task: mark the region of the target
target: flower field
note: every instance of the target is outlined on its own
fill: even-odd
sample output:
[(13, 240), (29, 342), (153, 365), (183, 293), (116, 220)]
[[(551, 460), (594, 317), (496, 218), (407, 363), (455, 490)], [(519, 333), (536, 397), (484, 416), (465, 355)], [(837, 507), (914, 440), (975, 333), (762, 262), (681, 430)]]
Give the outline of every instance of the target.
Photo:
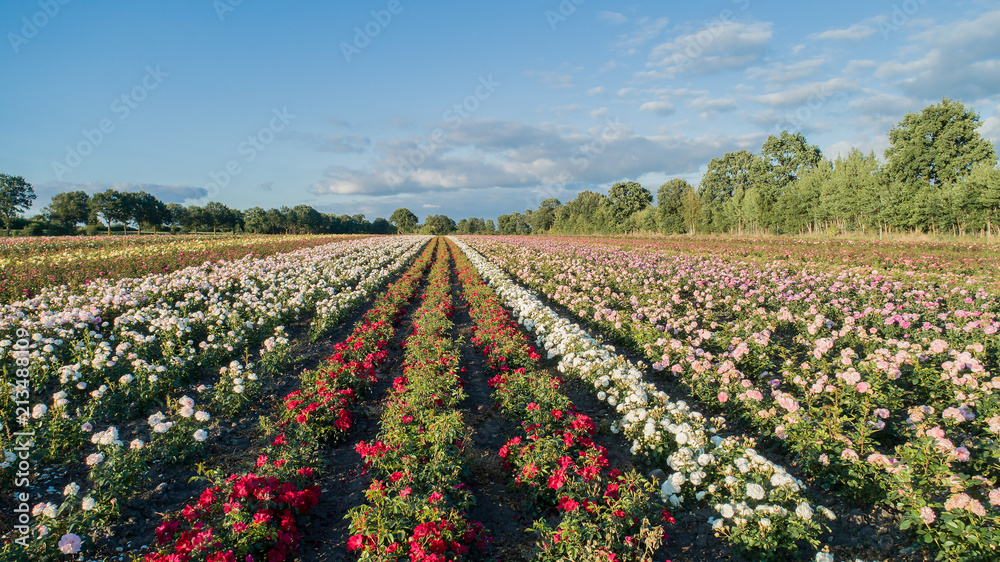
[(210, 261), (233, 260), (249, 255), (261, 257), (358, 237), (354, 236), (247, 236), (235, 237), (179, 236), (108, 236), (103, 237), (7, 238), (0, 242), (0, 303), (8, 303), (14, 300), (33, 297), (43, 288), (62, 285), (77, 286), (100, 280), (113, 280), (129, 277), (140, 277), (155, 273), (167, 273)]
[(124, 265), (115, 278), (37, 288), (37, 295), (0, 306), (0, 348), (6, 392), (0, 398), (0, 535), (3, 560), (93, 559), (162, 561), (391, 560), (672, 560), (997, 559), (1000, 540), (1000, 346), (996, 248), (749, 242), (716, 239), (673, 241), (564, 238), (396, 236), (352, 239), (315, 237), (243, 239), (243, 246), (163, 246), (149, 241), (132, 248), (52, 247), (37, 256), (120, 251), (123, 263), (158, 255), (205, 252), (187, 266), (143, 275)]
[[(1000, 395), (998, 319), (995, 256), (986, 256), (979, 264), (958, 257), (963, 267), (939, 267), (947, 258), (897, 256), (888, 270), (857, 263), (875, 259), (886, 265), (884, 255), (850, 260), (815, 258), (809, 248), (777, 249), (735, 247), (726, 252), (681, 252), (651, 244), (621, 246), (584, 240), (505, 238), (471, 238), (465, 240), (513, 277), (644, 358), (663, 381), (672, 383), (699, 402), (706, 414), (720, 414), (745, 435), (776, 443), (812, 488), (834, 492), (859, 505), (882, 505), (900, 512), (899, 526), (943, 559), (994, 560), (1000, 539), (1000, 447)], [(655, 429), (638, 431), (623, 393), (606, 391), (604, 399), (626, 413), (622, 429), (639, 452), (653, 448), (650, 458), (664, 455), (673, 475), (662, 491), (673, 503), (704, 502), (717, 512), (712, 521), (718, 532), (749, 546), (762, 526), (773, 529), (776, 517), (744, 516), (713, 487), (693, 482), (691, 458), (701, 451), (722, 457), (685, 433), (662, 445)], [(750, 499), (761, 499), (760, 478), (751, 477), (758, 463), (748, 455), (750, 462), (729, 458), (717, 468), (745, 481)], [(535, 320), (530, 303), (523, 314), (530, 326)], [(547, 325), (538, 338), (551, 339), (554, 330)]]

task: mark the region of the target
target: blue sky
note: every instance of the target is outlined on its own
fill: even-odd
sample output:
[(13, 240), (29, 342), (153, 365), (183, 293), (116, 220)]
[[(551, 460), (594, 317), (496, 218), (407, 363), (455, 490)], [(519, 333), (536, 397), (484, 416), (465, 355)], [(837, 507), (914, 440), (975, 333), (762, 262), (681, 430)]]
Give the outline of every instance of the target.
[(341, 3), (246, 0), (158, 1), (5, 0), (0, 6), (0, 63), (7, 78), (0, 87), (0, 172), (24, 176), (37, 191), (36, 212), (61, 190), (146, 189), (168, 202), (202, 204), (215, 199), (237, 209), (308, 204), (324, 212), (386, 217), (397, 207), (408, 207), (421, 218), (440, 212), (456, 218), (522, 211), (553, 195), (565, 203), (583, 189), (605, 190), (620, 179), (636, 180), (653, 191), (666, 180), (680, 176), (696, 185), (710, 159), (743, 147), (757, 152), (766, 137), (783, 129), (801, 132), (830, 158), (853, 147), (882, 154), (890, 127), (906, 114), (950, 96), (980, 112), (983, 135), (997, 143), (1000, 130), (1000, 2), (912, 0), (901, 1), (781, 2), (722, 0), (711, 2), (601, 2), (594, 0), (515, 0), (499, 3), (384, 0)]

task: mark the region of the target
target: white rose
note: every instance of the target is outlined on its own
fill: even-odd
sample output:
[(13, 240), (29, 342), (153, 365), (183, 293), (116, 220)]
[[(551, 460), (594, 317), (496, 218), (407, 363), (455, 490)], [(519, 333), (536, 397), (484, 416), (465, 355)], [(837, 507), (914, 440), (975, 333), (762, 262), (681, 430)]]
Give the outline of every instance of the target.
[(805, 502), (803, 502), (796, 508), (795, 512), (798, 517), (802, 519), (807, 521), (811, 519), (813, 515), (813, 511), (809, 504)]

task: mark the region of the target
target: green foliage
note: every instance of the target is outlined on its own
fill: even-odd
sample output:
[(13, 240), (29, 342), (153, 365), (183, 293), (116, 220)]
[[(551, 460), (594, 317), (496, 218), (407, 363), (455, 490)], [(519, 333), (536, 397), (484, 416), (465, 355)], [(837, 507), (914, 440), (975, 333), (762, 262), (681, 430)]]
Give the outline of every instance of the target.
[(666, 234), (676, 234), (685, 232), (687, 229), (685, 225), (683, 210), (685, 198), (688, 192), (693, 192), (693, 187), (686, 181), (682, 179), (673, 179), (660, 186), (657, 193), (657, 220), (660, 231)]
[(450, 234), (455, 231), (457, 226), (454, 220), (444, 215), (430, 215), (426, 220), (422, 230), (425, 234), (442, 235)]
[(414, 213), (406, 208), (397, 208), (392, 214), (389, 219), (389, 222), (393, 224), (400, 233), (407, 234), (415, 231), (418, 219)]
[(0, 174), (0, 216), (3, 220), (6, 228), (9, 231), (16, 216), (29, 208), (36, 197), (33, 186), (25, 181), (23, 177)]
[(610, 215), (614, 225), (621, 231), (628, 232), (635, 229), (636, 224), (628, 222), (630, 218), (647, 207), (652, 202), (653, 197), (650, 191), (642, 187), (639, 183), (630, 181), (622, 181), (614, 184), (609, 191), (608, 196)]

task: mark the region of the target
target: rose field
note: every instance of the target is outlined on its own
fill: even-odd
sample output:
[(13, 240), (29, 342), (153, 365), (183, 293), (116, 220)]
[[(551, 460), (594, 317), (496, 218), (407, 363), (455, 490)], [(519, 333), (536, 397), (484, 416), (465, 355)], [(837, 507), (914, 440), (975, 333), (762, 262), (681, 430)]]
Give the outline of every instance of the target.
[(97, 244), (80, 239), (15, 239), (0, 249), (0, 353), (4, 390), (0, 401), (0, 560), (283, 561), (409, 561), (994, 560), (1000, 558), (1000, 247), (985, 245), (718, 237), (621, 238), (414, 236), (107, 237)]

